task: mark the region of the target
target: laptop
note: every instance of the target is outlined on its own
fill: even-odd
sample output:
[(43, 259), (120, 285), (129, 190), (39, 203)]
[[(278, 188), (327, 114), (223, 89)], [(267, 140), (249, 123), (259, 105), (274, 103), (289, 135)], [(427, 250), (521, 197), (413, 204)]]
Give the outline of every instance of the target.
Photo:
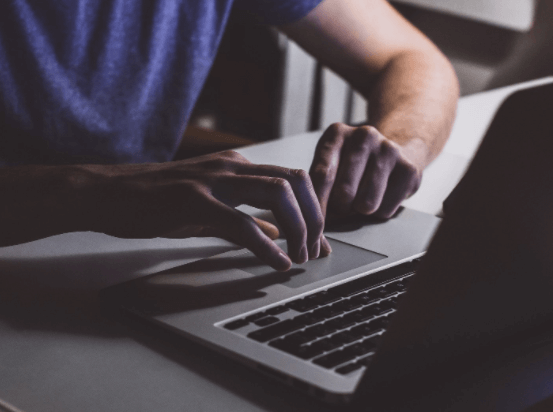
[[(247, 250), (236, 250), (104, 289), (101, 296), (125, 310), (241, 361), (263, 373), (328, 402), (349, 402), (365, 373), (362, 388), (378, 387), (480, 347), (493, 344), (519, 332), (541, 325), (553, 315), (552, 281), (544, 272), (553, 265), (546, 245), (553, 246), (553, 223), (543, 224), (553, 203), (553, 190), (547, 190), (553, 179), (553, 168), (548, 165), (547, 158), (553, 151), (553, 124), (547, 116), (553, 107), (553, 85), (515, 92), (502, 105), (466, 175), (444, 206), (446, 220), (404, 208), (392, 220), (380, 221), (369, 218), (344, 220), (324, 231), (334, 251), (329, 257), (294, 266), (286, 273), (274, 272)], [(422, 258), (432, 238), (429, 255)]]

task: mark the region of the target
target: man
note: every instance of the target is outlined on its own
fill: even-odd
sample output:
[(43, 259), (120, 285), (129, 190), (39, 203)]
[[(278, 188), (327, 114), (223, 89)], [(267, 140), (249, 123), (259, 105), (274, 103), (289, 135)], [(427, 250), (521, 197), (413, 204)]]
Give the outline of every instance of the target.
[[(9, 0), (0, 4), (0, 143), (2, 210), (0, 217), (0, 245), (11, 245), (69, 231), (91, 230), (127, 238), (210, 236), (225, 238), (250, 249), (260, 258), (278, 270), (287, 270), (293, 261), (299, 263), (330, 253), (330, 247), (322, 234), (326, 211), (391, 217), (405, 198), (416, 192), (424, 169), (438, 154), (450, 133), (458, 95), (457, 79), (447, 59), (384, 0), (60, 0)], [(231, 7), (236, 7), (269, 24), (273, 24), (348, 81), (371, 101), (371, 125), (356, 128), (337, 123), (328, 128), (319, 141), (309, 175), (302, 171), (252, 164), (233, 151), (180, 162), (170, 162), (191, 110), (210, 68)], [(288, 241), (288, 256), (271, 240), (279, 231), (269, 223), (255, 220), (234, 208), (241, 203), (272, 210)]]

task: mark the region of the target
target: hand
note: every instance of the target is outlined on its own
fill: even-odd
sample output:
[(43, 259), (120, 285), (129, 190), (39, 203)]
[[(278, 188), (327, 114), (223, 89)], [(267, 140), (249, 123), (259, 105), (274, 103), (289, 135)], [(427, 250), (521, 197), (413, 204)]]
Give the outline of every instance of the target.
[(339, 123), (330, 126), (324, 133), (318, 143), (310, 171), (310, 175), (323, 213), (326, 217), (327, 212), (342, 215), (356, 213), (388, 219), (394, 215), (403, 200), (416, 192), (420, 185), (423, 167), (412, 162), (406, 149), (385, 137), (373, 126), (352, 127)]
[[(126, 238), (177, 237), (217, 237), (225, 239), (249, 249), (262, 260), (278, 270), (288, 270), (292, 262), (301, 263), (319, 257), (322, 243), (327, 243), (322, 235), (324, 220), (313, 186), (307, 172), (266, 165), (254, 165), (233, 150), (183, 161), (157, 164), (113, 166), (87, 166), (90, 172), (102, 174), (108, 183), (104, 210), (97, 219), (103, 227), (103, 232), (114, 236)], [(287, 238), (289, 258), (271, 239), (278, 236), (278, 229), (269, 223), (251, 217), (234, 208), (243, 203), (257, 208), (271, 210)]]

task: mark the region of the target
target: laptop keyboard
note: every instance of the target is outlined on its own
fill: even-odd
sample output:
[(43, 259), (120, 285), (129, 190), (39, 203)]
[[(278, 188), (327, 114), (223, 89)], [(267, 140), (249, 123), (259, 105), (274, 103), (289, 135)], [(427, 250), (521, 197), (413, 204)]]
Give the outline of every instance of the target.
[(391, 316), (395, 311), (398, 299), (403, 293), (419, 262), (419, 259), (377, 272), (391, 280), (375, 286), (371, 274), (286, 303), (227, 323), (223, 327), (229, 330), (236, 330), (249, 326), (247, 338), (254, 340), (343, 375), (347, 374), (368, 365)]

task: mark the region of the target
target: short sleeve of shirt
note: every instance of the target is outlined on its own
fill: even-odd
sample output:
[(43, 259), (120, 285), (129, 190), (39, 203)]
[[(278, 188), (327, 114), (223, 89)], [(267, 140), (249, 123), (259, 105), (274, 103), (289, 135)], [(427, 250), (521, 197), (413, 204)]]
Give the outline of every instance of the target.
[(254, 16), (259, 21), (265, 24), (276, 25), (281, 25), (293, 22), (300, 19), (305, 16), (324, 0), (235, 0), (235, 7)]

